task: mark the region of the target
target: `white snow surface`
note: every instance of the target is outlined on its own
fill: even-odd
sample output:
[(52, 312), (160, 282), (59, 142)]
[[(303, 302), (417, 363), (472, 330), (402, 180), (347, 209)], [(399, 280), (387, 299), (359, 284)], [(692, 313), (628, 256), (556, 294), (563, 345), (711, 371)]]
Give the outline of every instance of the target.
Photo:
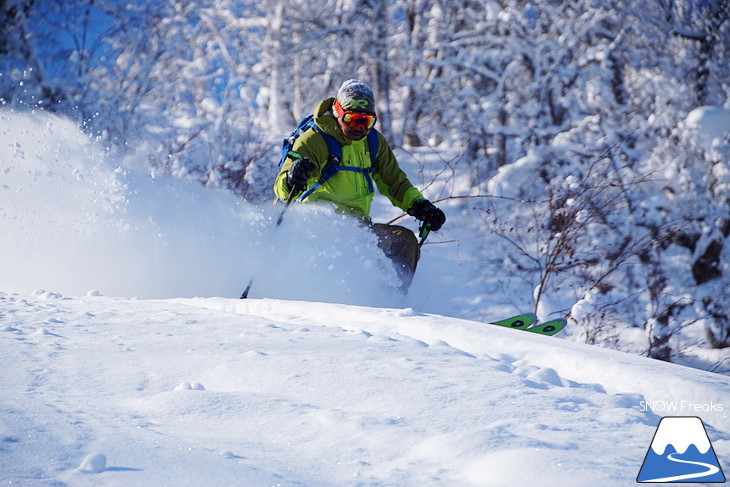
[(638, 471), (660, 417), (642, 407), (642, 400), (689, 401), (694, 404), (723, 403), (723, 410), (703, 414), (722, 464), (728, 464), (730, 383), (724, 376), (558, 339), (405, 309), (391, 309), (273, 299), (188, 298), (152, 300), (95, 296), (70, 298), (39, 291), (31, 295), (0, 294), (3, 394), (0, 398), (1, 482), (14, 485), (73, 485), (422, 486), (426, 485), (539, 486), (630, 486)]
[[(427, 247), (410, 296), (402, 299), (387, 283), (393, 276), (366, 230), (327, 211), (293, 206), (279, 229), (271, 231), (281, 208), (257, 208), (220, 191), (199, 189), (182, 181), (151, 178), (128, 162), (114, 163), (68, 121), (44, 114), (17, 114), (0, 110), (0, 374), (0, 485), (45, 486), (197, 486), (201, 485), (284, 486), (632, 486), (662, 415), (701, 416), (722, 466), (730, 465), (730, 378), (554, 337), (546, 337), (447, 316), (456, 305), (468, 306), (468, 294), (458, 286), (458, 269), (442, 278), (447, 261), (439, 245)], [(251, 299), (236, 299), (249, 276), (256, 276)], [(511, 307), (494, 304), (494, 320), (504, 318)]]

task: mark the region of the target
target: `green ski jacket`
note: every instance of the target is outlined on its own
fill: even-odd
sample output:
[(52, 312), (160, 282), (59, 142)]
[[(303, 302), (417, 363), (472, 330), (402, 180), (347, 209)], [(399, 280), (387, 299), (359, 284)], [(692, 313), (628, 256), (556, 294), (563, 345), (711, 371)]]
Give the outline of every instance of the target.
[[(335, 176), (328, 180), (308, 197), (305, 202), (333, 203), (340, 212), (352, 214), (364, 220), (370, 221), (370, 209), (374, 194), (370, 192), (365, 175), (360, 172), (340, 170)], [(419, 190), (412, 185), (405, 174), (400, 168), (390, 146), (382, 135), (378, 133), (379, 138), (375, 169), (371, 176), (381, 194), (385, 195), (396, 206), (407, 212), (416, 200), (424, 198)], [(333, 114), (332, 108), (335, 98), (328, 98), (320, 103), (315, 110), (315, 123), (324, 132), (335, 137), (342, 145), (342, 159), (339, 164), (343, 166), (369, 168), (372, 163), (366, 137), (357, 141), (350, 140), (343, 135)], [(293, 147), (293, 151), (312, 161), (316, 167), (307, 184), (308, 189), (319, 180), (321, 172), (329, 157), (329, 151), (323, 137), (315, 129), (310, 128), (297, 139)], [(289, 197), (289, 191), (286, 185), (286, 176), (293, 161), (288, 157), (275, 180), (274, 191), (278, 199), (285, 200)]]

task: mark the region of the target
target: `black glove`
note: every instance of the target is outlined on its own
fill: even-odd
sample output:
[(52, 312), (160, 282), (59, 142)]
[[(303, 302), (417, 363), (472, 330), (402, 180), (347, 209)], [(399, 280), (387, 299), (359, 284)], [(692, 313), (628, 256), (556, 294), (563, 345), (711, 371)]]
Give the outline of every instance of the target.
[(425, 199), (421, 199), (416, 201), (408, 212), (411, 215), (429, 225), (431, 231), (438, 231), (446, 221), (445, 213), (431, 203), (431, 202)]
[(286, 181), (286, 185), (290, 192), (294, 191), (295, 192), (303, 191), (306, 187), (307, 182), (315, 168), (315, 165), (307, 158), (300, 158), (294, 160), (287, 174)]

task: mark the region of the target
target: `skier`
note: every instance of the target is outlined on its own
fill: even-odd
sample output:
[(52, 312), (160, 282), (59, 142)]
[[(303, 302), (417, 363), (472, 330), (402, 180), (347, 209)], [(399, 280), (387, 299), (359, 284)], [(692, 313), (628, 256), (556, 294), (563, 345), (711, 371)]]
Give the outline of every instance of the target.
[[(274, 192), (279, 199), (286, 200), (292, 195), (302, 197), (304, 202), (332, 203), (338, 211), (355, 216), (367, 224), (378, 237), (380, 248), (394, 263), (402, 284), (401, 289), (405, 294), (411, 283), (420, 255), (420, 249), (414, 233), (403, 226), (372, 223), (370, 216), (374, 182), (380, 193), (388, 197), (393, 204), (419, 220), (431, 231), (438, 231), (446, 221), (444, 213), (425, 198), (410, 182), (400, 167), (389, 145), (383, 136), (373, 128), (377, 119), (374, 94), (371, 88), (360, 80), (351, 79), (344, 82), (334, 98), (328, 98), (319, 103), (314, 112), (314, 126), (306, 130), (295, 141), (275, 181)], [(333, 157), (334, 148), (342, 155)]]

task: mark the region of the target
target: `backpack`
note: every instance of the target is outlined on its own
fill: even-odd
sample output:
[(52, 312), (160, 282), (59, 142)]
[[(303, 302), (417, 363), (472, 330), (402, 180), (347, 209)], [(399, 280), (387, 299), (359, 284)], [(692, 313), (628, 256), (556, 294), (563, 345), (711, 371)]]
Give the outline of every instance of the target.
[(299, 197), (300, 202), (308, 197), (328, 180), (334, 177), (340, 170), (363, 173), (367, 181), (369, 193), (375, 192), (371, 175), (375, 170), (378, 145), (378, 133), (374, 128), (368, 132), (367, 139), (371, 160), (371, 167), (365, 168), (343, 166), (339, 164), (342, 157), (342, 148), (340, 143), (332, 136), (324, 132), (315, 124), (314, 115), (309, 115), (300, 122), (290, 136), (284, 139), (279, 167), (283, 165), (287, 157), (295, 159), (302, 159), (301, 155), (292, 150), (295, 141), (309, 128), (313, 128), (323, 137), (329, 152), (328, 160), (322, 171), (320, 179)]

